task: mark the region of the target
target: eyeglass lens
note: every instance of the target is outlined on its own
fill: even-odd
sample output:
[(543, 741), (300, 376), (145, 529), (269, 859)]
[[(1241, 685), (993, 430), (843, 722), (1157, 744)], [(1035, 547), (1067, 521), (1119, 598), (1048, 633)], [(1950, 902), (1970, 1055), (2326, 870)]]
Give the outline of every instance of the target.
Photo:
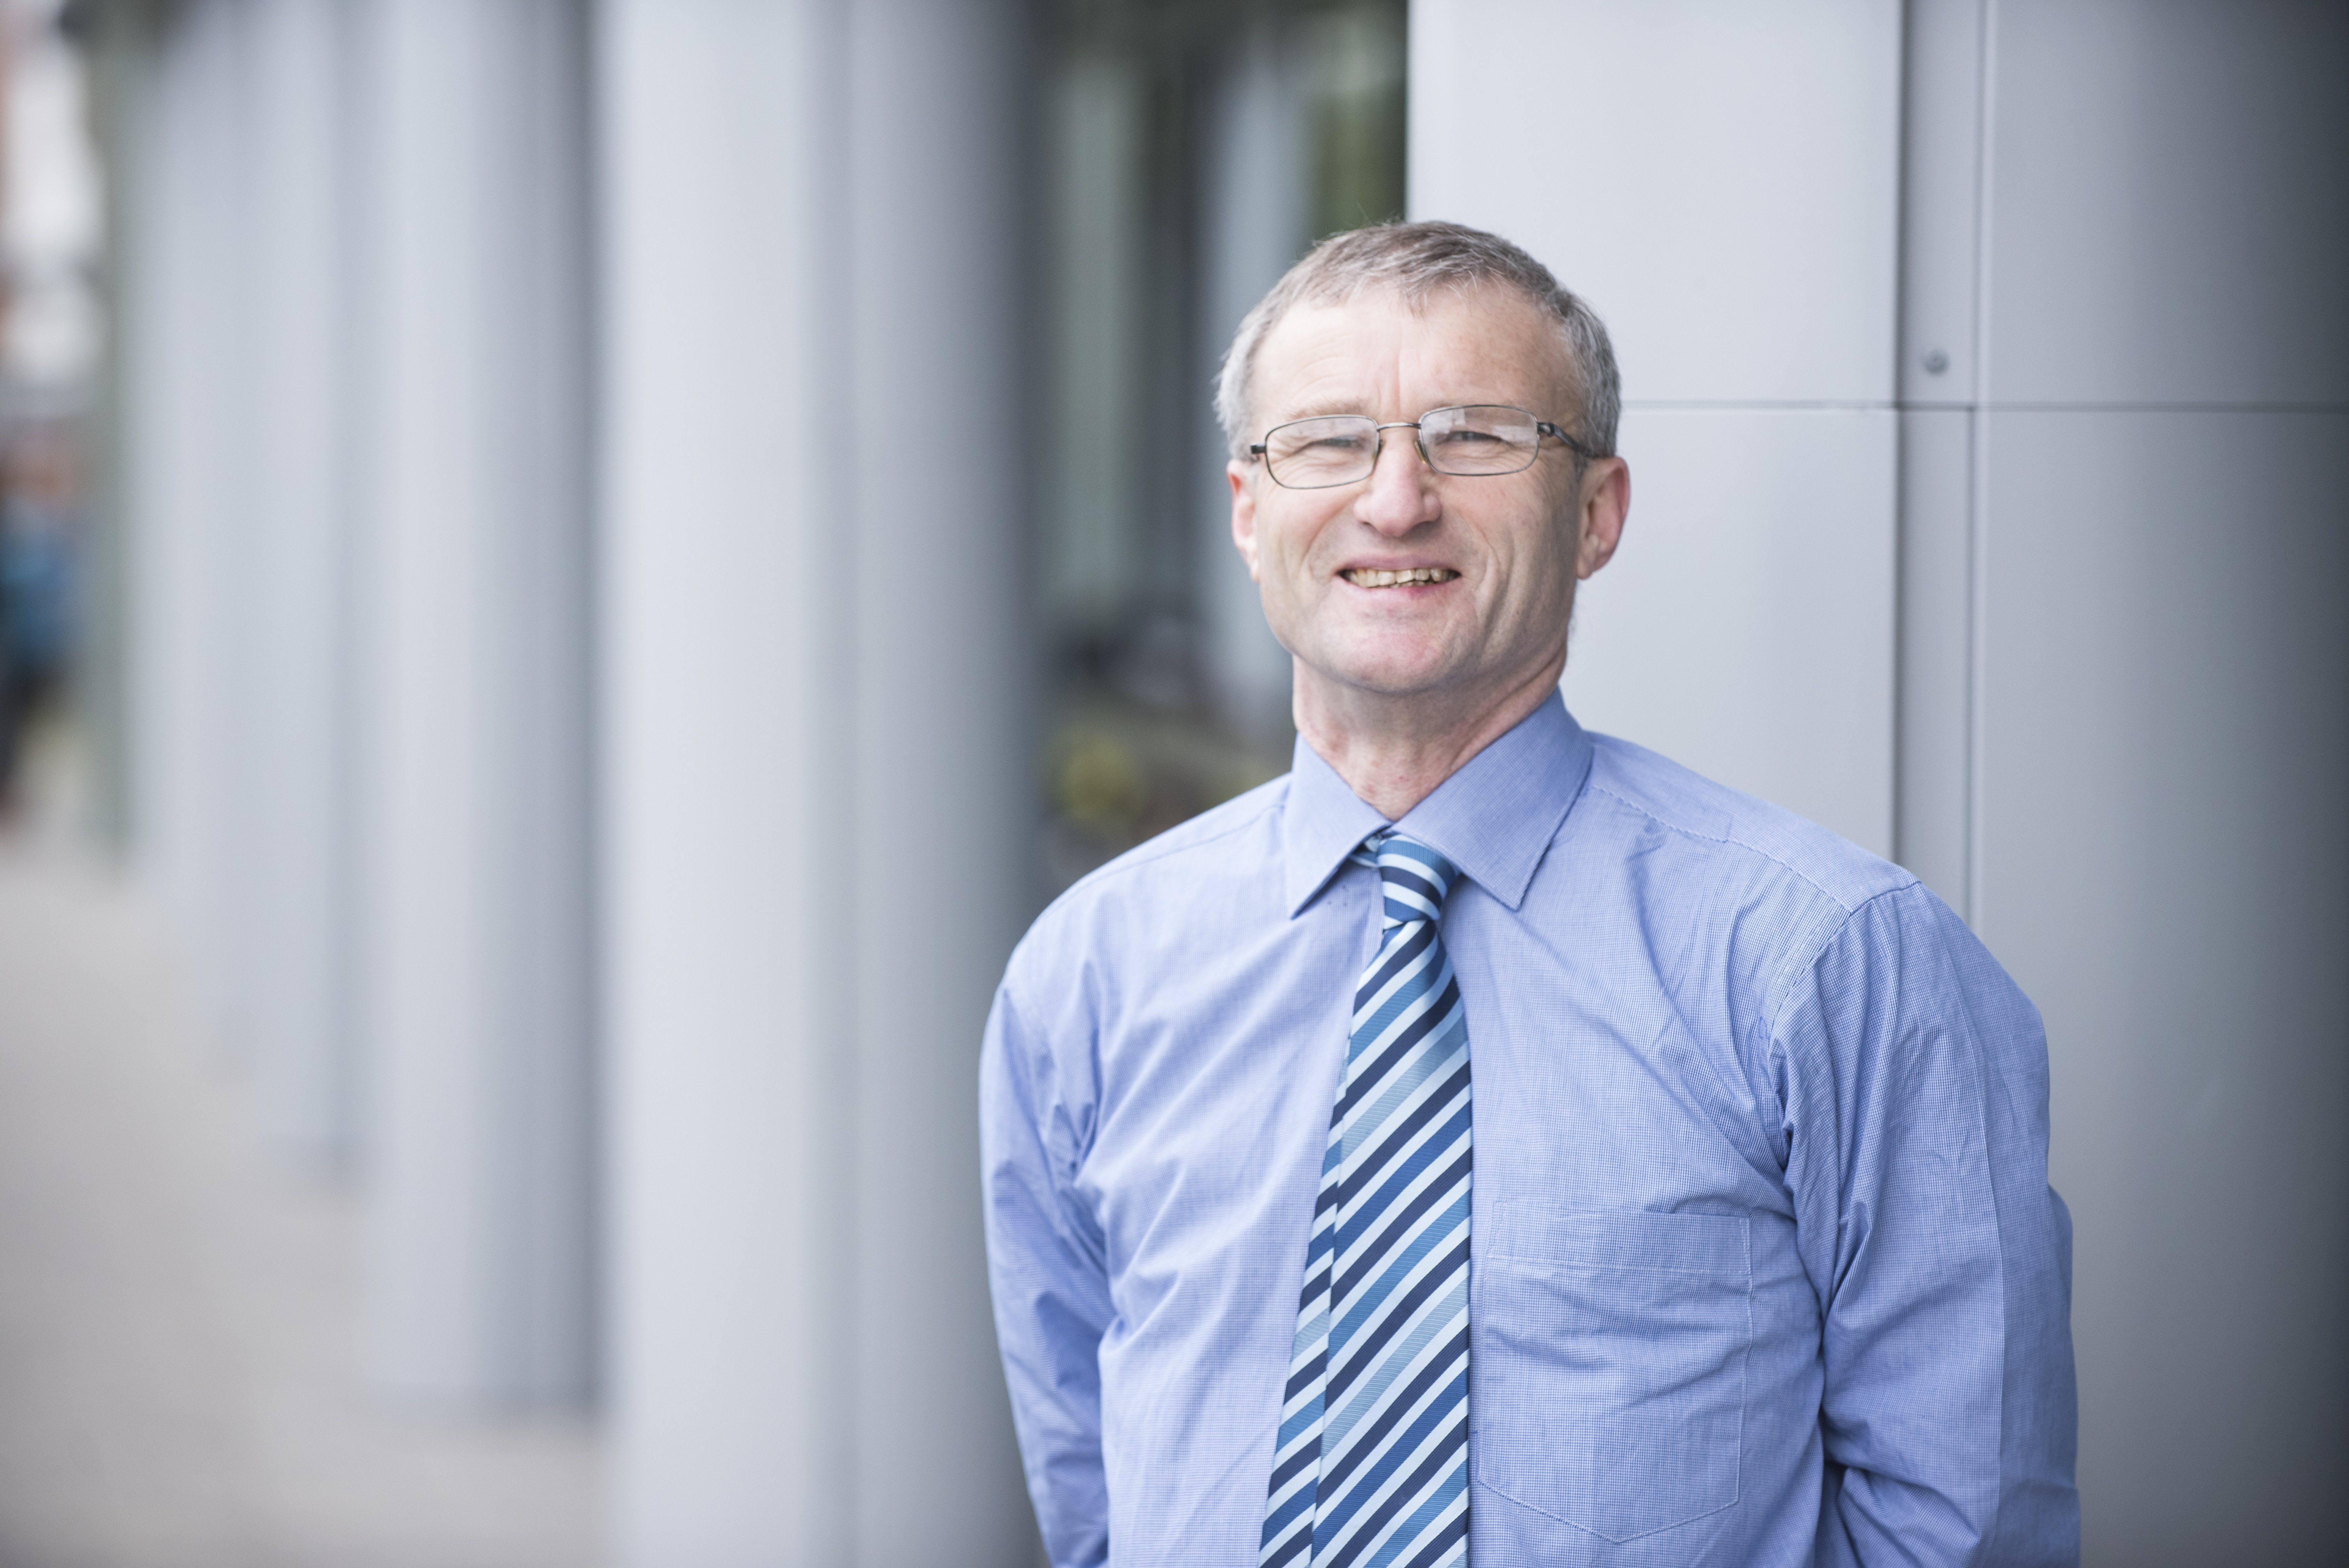
[[(1418, 440), (1430, 466), (1440, 473), (1463, 476), (1507, 474), (1530, 467), (1538, 453), (1540, 433), (1537, 420), (1527, 411), (1503, 406), (1470, 406), (1429, 411), (1418, 423)], [(1369, 417), (1350, 415), (1310, 418), (1276, 426), (1265, 438), (1265, 457), (1271, 478), (1287, 488), (1323, 488), (1359, 482), (1373, 472), (1381, 446), (1377, 422)]]

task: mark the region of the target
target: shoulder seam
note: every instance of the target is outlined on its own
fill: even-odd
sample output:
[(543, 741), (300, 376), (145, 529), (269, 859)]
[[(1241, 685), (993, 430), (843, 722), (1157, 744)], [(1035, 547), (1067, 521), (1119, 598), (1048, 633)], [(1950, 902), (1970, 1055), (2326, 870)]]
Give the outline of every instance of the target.
[[(1103, 882), (1189, 851), (1204, 848), (1254, 826), (1276, 808), (1274, 800), (1268, 800), (1224, 829), (1197, 839), (1153, 850), (1146, 842), (1083, 875), (1062, 894), (1063, 898), (1096, 882)], [(1188, 824), (1179, 824), (1170, 834)], [(1285, 790), (1278, 799), (1285, 799)]]
[(1768, 1019), (1764, 1039), (1777, 1042), (1785, 1010), (1794, 994), (1795, 983), (1799, 976), (1812, 970), (1840, 936), (1848, 930), (1860, 915), (1878, 903), (1907, 892), (1923, 884), (1912, 876), (1908, 882), (1881, 890), (1847, 909), (1843, 916), (1826, 929), (1800, 962), (1790, 962), (1772, 987), (1776, 998), (1768, 1009)]
[(1838, 896), (1815, 878), (1768, 850), (1745, 840), (1702, 832), (1663, 817), (1649, 807), (1597, 780), (1595, 772), (1587, 788), (1605, 794), (1665, 829), (1692, 840), (1738, 848), (1773, 862), (1850, 915), (1878, 898), (1917, 883), (1920, 879), (1890, 861), (1909, 880), (1869, 894), (1854, 903)]

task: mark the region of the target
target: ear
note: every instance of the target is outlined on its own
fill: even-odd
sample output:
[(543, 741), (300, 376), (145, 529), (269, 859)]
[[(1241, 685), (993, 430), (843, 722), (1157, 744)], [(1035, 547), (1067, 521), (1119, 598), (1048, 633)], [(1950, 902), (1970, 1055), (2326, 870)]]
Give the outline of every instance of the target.
[(1227, 476), (1232, 496), (1231, 527), (1234, 542), (1246, 563), (1252, 581), (1260, 582), (1255, 513), (1255, 493), (1249, 480), (1253, 470), (1235, 459), (1227, 464)]
[(1619, 546), (1631, 498), (1628, 464), (1618, 456), (1596, 459), (1586, 473), (1582, 489), (1580, 525), (1577, 563), (1578, 578), (1587, 580), (1608, 562)]

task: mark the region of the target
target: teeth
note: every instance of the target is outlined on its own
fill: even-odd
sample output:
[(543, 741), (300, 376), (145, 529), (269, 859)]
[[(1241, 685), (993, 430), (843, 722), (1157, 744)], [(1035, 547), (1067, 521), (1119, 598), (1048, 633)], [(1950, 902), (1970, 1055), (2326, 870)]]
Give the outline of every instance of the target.
[(1358, 586), (1376, 588), (1405, 583), (1436, 583), (1448, 581), (1459, 575), (1454, 570), (1427, 567), (1393, 571), (1371, 569), (1356, 569), (1348, 571), (1342, 574)]

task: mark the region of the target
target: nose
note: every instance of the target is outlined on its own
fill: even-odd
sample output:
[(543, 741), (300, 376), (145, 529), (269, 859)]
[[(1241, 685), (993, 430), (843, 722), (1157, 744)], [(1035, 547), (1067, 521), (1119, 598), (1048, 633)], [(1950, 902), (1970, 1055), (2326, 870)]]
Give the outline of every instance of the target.
[(1355, 506), (1358, 519), (1384, 535), (1398, 538), (1435, 519), (1441, 511), (1433, 472), (1425, 463), (1414, 426), (1398, 424), (1380, 430), (1380, 449), (1372, 472)]

